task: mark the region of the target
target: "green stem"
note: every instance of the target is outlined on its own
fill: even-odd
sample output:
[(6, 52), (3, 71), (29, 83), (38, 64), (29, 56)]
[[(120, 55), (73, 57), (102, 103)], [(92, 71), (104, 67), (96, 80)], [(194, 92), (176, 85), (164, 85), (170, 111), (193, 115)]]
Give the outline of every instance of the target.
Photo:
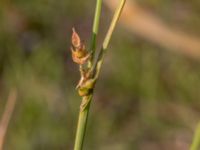
[[(88, 104), (86, 108), (83, 110), (80, 109), (78, 123), (76, 134), (76, 136), (74, 150), (82, 150), (85, 134), (87, 122), (88, 115), (89, 113), (90, 103), (92, 99), (92, 95), (91, 95), (88, 100)], [(100, 14), (101, 14), (102, 0), (97, 0), (96, 5), (94, 20), (93, 24), (92, 35), (90, 48), (91, 52), (92, 52), (90, 62), (89, 60), (88, 67), (90, 68), (92, 66), (95, 53), (96, 47), (96, 37), (98, 33), (99, 26)]]
[[(95, 66), (97, 70), (95, 77), (97, 79), (99, 75), (100, 70), (105, 52), (109, 43), (111, 37), (114, 29), (119, 18), (126, 0), (121, 0), (121, 1), (118, 8), (116, 10), (110, 26), (104, 41), (103, 44), (103, 46), (98, 57), (97, 64), (93, 65), (93, 59), (95, 51), (96, 43), (96, 36), (98, 32), (99, 20), (100, 16), (100, 12), (101, 8), (102, 0), (97, 0), (97, 3), (95, 16), (93, 28), (93, 32), (91, 45), (92, 55), (92, 60), (89, 64), (89, 67)], [(85, 135), (86, 128), (90, 105), (92, 98), (93, 95), (91, 94), (86, 101), (88, 102), (86, 108), (82, 110), (81, 108), (80, 110), (76, 136), (74, 150), (82, 150), (83, 146), (84, 139)], [(85, 103), (82, 99), (82, 104), (84, 104)]]
[(96, 38), (98, 33), (99, 27), (99, 23), (101, 14), (102, 0), (97, 0), (96, 5), (95, 14), (93, 24), (92, 35), (91, 40), (90, 51), (92, 52), (90, 61), (89, 62), (89, 67), (93, 66), (92, 65), (95, 54), (96, 48)]
[(121, 1), (118, 7), (115, 12), (109, 28), (107, 33), (103, 42), (103, 45), (100, 52), (98, 56), (97, 62), (94, 68), (96, 68), (96, 72), (95, 77), (97, 79), (99, 75), (103, 61), (105, 54), (105, 53), (107, 50), (108, 45), (110, 41), (112, 34), (116, 26), (118, 20), (121, 14), (126, 1), (127, 0), (121, 0)]
[(90, 104), (92, 97), (91, 95), (88, 100), (89, 101), (88, 104), (87, 109), (86, 107), (83, 111), (81, 110), (80, 109), (79, 116), (77, 129), (76, 136), (74, 150), (82, 150), (83, 146), (83, 145), (85, 134), (87, 122), (89, 111)]
[(195, 132), (194, 138), (192, 144), (190, 148), (190, 150), (199, 150), (200, 146), (200, 123), (199, 123)]

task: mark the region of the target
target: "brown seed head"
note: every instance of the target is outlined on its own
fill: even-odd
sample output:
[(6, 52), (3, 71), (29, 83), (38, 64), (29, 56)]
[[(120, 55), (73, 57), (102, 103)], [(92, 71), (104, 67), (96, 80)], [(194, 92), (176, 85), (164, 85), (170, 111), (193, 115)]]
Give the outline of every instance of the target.
[(91, 53), (83, 53), (80, 51), (76, 51), (72, 50), (72, 58), (74, 62), (81, 65), (86, 63), (89, 59), (91, 55), (89, 54)]
[(71, 39), (72, 45), (76, 48), (80, 48), (81, 46), (81, 41), (79, 36), (75, 30), (75, 28), (72, 28), (72, 35)]
[(74, 62), (80, 65), (84, 64), (88, 61), (90, 57), (90, 53), (88, 53), (88, 51), (86, 49), (84, 44), (82, 43), (80, 38), (78, 34), (75, 30), (75, 28), (72, 28), (72, 32), (73, 31), (71, 40), (72, 44), (71, 50), (72, 52), (72, 58)]

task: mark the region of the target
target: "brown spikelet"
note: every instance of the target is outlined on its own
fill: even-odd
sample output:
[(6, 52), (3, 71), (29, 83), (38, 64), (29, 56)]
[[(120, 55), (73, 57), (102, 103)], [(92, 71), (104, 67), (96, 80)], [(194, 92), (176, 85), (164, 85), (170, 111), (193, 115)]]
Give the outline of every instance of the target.
[(75, 28), (72, 28), (72, 35), (71, 39), (72, 45), (76, 48), (82, 47), (81, 46), (81, 42), (80, 38), (78, 34), (75, 30)]
[(83, 56), (81, 53), (82, 57), (79, 57), (81, 52), (80, 51), (76, 51), (72, 50), (72, 58), (74, 62), (81, 65), (86, 63), (89, 59), (91, 55), (89, 54), (91, 53), (85, 53)]
[(72, 54), (72, 58), (74, 62), (80, 65), (84, 64), (89, 60), (91, 55), (86, 49), (84, 44), (82, 43), (80, 38), (78, 34), (75, 30), (75, 28), (72, 28), (72, 32), (73, 30), (71, 39), (72, 45), (71, 50)]

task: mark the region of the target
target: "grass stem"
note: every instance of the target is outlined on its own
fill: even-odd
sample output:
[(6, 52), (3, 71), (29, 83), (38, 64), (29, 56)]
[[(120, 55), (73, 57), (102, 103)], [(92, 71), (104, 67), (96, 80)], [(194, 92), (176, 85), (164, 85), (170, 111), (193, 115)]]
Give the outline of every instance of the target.
[[(95, 54), (96, 44), (96, 37), (98, 32), (100, 15), (101, 11), (102, 0), (97, 0), (95, 15), (93, 27), (93, 31), (90, 50), (92, 51), (92, 58), (89, 63), (88, 67), (90, 68), (95, 66), (96, 71), (95, 78), (96, 79), (98, 78), (101, 67), (103, 60), (104, 55), (109, 43), (113, 32), (117, 22), (119, 18), (126, 0), (121, 0), (121, 1), (118, 8), (116, 10), (114, 14), (114, 16), (111, 23), (105, 38), (103, 44), (102, 48), (99, 54), (97, 61), (95, 65), (93, 63), (93, 59)], [(78, 123), (76, 136), (74, 150), (82, 150), (83, 146), (84, 139), (86, 130), (87, 120), (89, 112), (90, 105), (93, 95), (93, 91), (89, 96), (85, 96), (83, 97), (81, 106), (86, 104), (86, 108), (82, 110), (80, 107), (80, 109)]]
[(95, 78), (97, 79), (99, 75), (102, 64), (105, 54), (105, 53), (107, 50), (108, 45), (110, 41), (112, 34), (116, 26), (118, 20), (121, 14), (126, 1), (127, 0), (121, 0), (119, 5), (115, 12), (112, 20), (107, 33), (103, 42), (103, 44), (97, 60), (97, 63), (95, 67), (97, 72), (96, 73)]
[[(89, 102), (87, 107), (84, 111), (80, 110), (79, 115), (78, 124), (76, 134), (74, 150), (82, 150), (84, 139), (86, 128), (88, 115), (89, 113), (90, 103), (92, 99), (92, 95), (90, 96), (89, 96), (87, 101)], [(97, 0), (96, 3), (95, 13), (93, 25), (91, 41), (90, 50), (92, 53), (91, 58), (88, 65), (89, 69), (92, 66), (96, 48), (96, 38), (98, 33), (99, 27), (100, 16), (101, 14), (102, 0)]]
[(83, 146), (83, 145), (85, 134), (87, 123), (88, 116), (89, 112), (90, 103), (92, 98), (92, 96), (90, 96), (88, 101), (89, 101), (87, 108), (82, 111), (80, 110), (79, 114), (78, 125), (76, 133), (76, 137), (75, 142), (74, 150), (82, 150)]
[(96, 38), (98, 33), (99, 27), (100, 18), (101, 14), (102, 0), (97, 0), (96, 5), (95, 14), (93, 24), (92, 35), (91, 40), (90, 51), (92, 52), (91, 56), (91, 60), (89, 62), (89, 67), (93, 66), (92, 65), (95, 54), (96, 48)]
[[(87, 101), (89, 102), (87, 108), (82, 111), (81, 109), (80, 109), (78, 122), (76, 134), (74, 150), (82, 150), (83, 146), (84, 139), (86, 130), (88, 114), (89, 114), (90, 103), (92, 99), (92, 95), (90, 96), (89, 96)], [(96, 46), (96, 39), (98, 32), (99, 28), (100, 14), (101, 14), (102, 0), (97, 0), (96, 2), (96, 6), (94, 19), (92, 33), (91, 43), (90, 48), (91, 53), (92, 52), (90, 61), (89, 61), (88, 65), (89, 69), (93, 64), (93, 59), (95, 54)]]
[(195, 132), (194, 138), (192, 144), (190, 148), (190, 150), (199, 150), (200, 148), (200, 123), (199, 123)]

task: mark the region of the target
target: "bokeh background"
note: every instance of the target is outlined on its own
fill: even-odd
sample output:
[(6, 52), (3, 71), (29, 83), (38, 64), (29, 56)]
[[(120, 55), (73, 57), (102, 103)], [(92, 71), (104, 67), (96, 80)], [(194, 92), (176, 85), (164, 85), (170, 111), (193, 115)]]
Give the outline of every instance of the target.
[[(78, 66), (72, 62), (70, 48), (71, 28), (75, 27), (83, 40), (89, 45), (95, 6), (95, 0), (58, 0), (0, 0), (0, 114), (3, 114), (9, 93), (12, 88), (17, 88), (17, 100), (5, 139), (4, 150), (58, 150), (73, 149), (76, 128), (80, 102), (80, 98), (77, 94), (75, 87), (79, 79)], [(86, 150), (188, 150), (192, 140), (195, 128), (200, 118), (200, 61), (181, 53), (148, 40), (131, 32), (120, 23), (114, 32), (100, 77), (96, 87), (94, 99), (92, 103), (84, 148)], [(200, 37), (200, 1), (194, 0), (134, 0), (142, 9), (160, 18), (165, 25), (182, 31), (187, 34)], [(113, 13), (109, 8), (103, 5), (98, 44), (99, 48), (104, 37)]]

